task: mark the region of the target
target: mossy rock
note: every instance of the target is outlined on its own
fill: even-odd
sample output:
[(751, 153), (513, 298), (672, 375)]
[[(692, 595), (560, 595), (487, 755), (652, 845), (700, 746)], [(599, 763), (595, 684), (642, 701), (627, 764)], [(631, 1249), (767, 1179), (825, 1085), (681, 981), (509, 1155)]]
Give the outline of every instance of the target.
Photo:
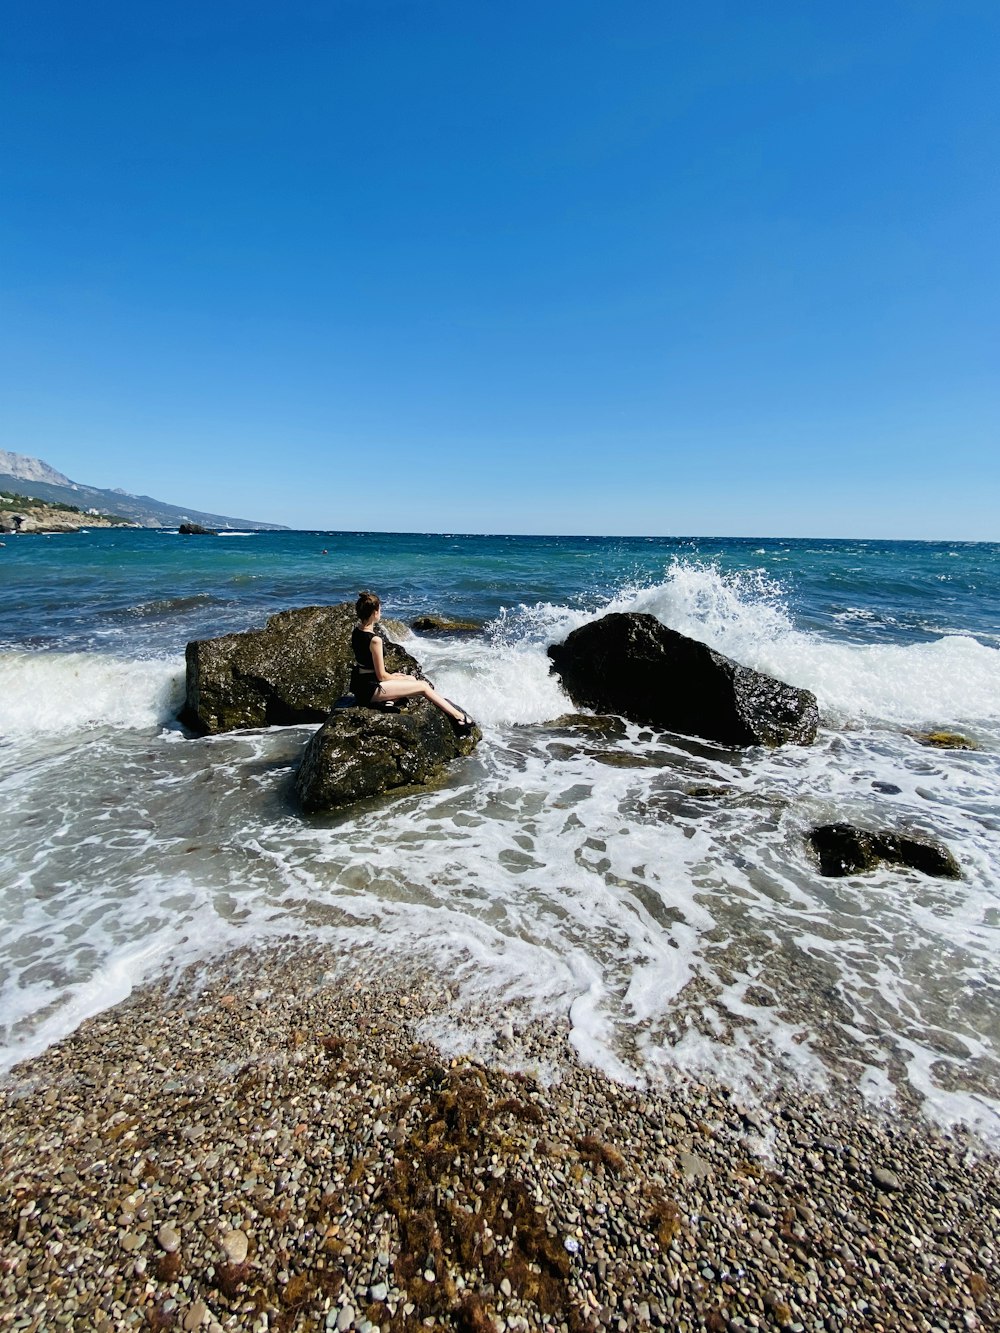
[(978, 744), (970, 738), (960, 733), (942, 730), (914, 733), (914, 738), (922, 745), (933, 748), (975, 751), (979, 749)]
[[(350, 634), (357, 621), (353, 604), (345, 603), (324, 607), (307, 607), (281, 612), (269, 618), (263, 628), (187, 644), (186, 701), (179, 720), (202, 735), (240, 729), (325, 721), (339, 698), (349, 690), (353, 653)], [(421, 677), (420, 664), (405, 650), (384, 637), (386, 669), (391, 672), (402, 671)]]
[(477, 633), (482, 630), (482, 625), (475, 621), (449, 618), (433, 614), (428, 614), (417, 617), (410, 622), (410, 628), (418, 633), (431, 634), (468, 634)]
[(482, 738), (477, 726), (468, 737), (458, 737), (448, 717), (433, 705), (420, 698), (398, 713), (362, 707), (337, 709), (310, 740), (295, 780), (295, 791), (306, 813), (335, 810), (396, 788), (427, 784), (439, 776), (454, 759), (470, 753)]
[(657, 765), (645, 755), (629, 751), (591, 751), (590, 757), (604, 766), (620, 768), (643, 768)]
[(565, 713), (545, 725), (548, 731), (558, 730), (587, 733), (593, 733), (599, 736), (613, 738), (626, 735), (627, 728), (621, 718), (611, 714)]
[(412, 637), (412, 633), (408, 626), (402, 621), (395, 619), (382, 619), (379, 623), (379, 627), (384, 634), (397, 641), (407, 639)]

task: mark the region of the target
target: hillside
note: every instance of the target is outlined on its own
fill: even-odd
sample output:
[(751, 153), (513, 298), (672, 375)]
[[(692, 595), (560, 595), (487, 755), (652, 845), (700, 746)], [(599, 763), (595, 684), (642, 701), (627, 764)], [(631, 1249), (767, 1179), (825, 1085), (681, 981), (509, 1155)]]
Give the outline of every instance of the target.
[(52, 503), (0, 488), (0, 534), (41, 532), (46, 533), (78, 531), (84, 529), (134, 526), (126, 518), (91, 512), (86, 513), (75, 506), (59, 503)]
[(187, 520), (207, 527), (264, 530), (280, 530), (283, 525), (223, 515), (172, 505), (144, 495), (134, 495), (119, 489), (104, 489), (72, 481), (40, 459), (0, 450), (0, 491), (19, 493), (51, 504), (72, 506), (84, 512), (92, 510), (146, 527), (175, 527)]

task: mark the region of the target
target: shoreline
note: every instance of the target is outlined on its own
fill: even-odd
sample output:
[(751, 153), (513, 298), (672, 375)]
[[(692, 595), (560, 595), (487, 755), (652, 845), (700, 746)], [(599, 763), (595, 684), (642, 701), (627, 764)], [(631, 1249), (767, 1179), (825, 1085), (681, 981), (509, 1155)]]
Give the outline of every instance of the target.
[(104, 514), (90, 514), (40, 502), (18, 506), (0, 497), (0, 538), (11, 536), (42, 536), (85, 532), (91, 529), (131, 529), (136, 526), (131, 521)]
[(287, 942), (238, 952), (173, 983), (151, 983), (13, 1071), (0, 1083), (0, 1210), (5, 1240), (0, 1276), (0, 1326), (21, 1329), (352, 1329), (591, 1329), (977, 1329), (1000, 1321), (996, 1238), (1000, 1231), (1000, 1160), (966, 1134), (871, 1110), (858, 1098), (839, 1103), (789, 1087), (749, 1108), (727, 1089), (683, 1078), (653, 1090), (622, 1086), (578, 1062), (563, 1018), (522, 1023), (511, 1010), (499, 1017), (494, 1058), (454, 1056), (416, 1039), (416, 1028), (448, 1017), (448, 980), (420, 966), (388, 965), (369, 949), (350, 956)]

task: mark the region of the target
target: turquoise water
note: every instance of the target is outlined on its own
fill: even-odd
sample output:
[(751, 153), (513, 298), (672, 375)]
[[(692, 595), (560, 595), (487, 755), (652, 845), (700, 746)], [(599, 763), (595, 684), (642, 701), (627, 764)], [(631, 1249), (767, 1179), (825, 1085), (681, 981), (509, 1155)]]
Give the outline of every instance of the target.
[(411, 534), (284, 532), (210, 538), (181, 538), (172, 533), (98, 530), (88, 534), (10, 539), (2, 554), (3, 601), (0, 629), (3, 644), (101, 650), (129, 638), (150, 652), (169, 651), (189, 638), (224, 632), (288, 606), (351, 600), (361, 586), (374, 586), (402, 619), (431, 609), (487, 621), (512, 604), (550, 602), (594, 609), (627, 587), (656, 584), (675, 561), (710, 563), (723, 572), (749, 572), (769, 583), (800, 624), (863, 642), (922, 642), (945, 633), (969, 634), (995, 644), (1000, 634), (1000, 547), (995, 544), (679, 538), (447, 536)]
[[(580, 1054), (619, 1076), (657, 1079), (676, 1067), (724, 1076), (749, 1094), (777, 1079), (856, 1087), (877, 1102), (911, 1101), (940, 1122), (963, 1117), (1000, 1136), (1000, 546), (983, 544), (304, 533), (188, 538), (151, 531), (12, 538), (0, 550), (0, 1034), (7, 1063), (46, 1044), (144, 979), (249, 942), (303, 934), (343, 950), (363, 945), (445, 966), (460, 985), (451, 1031), (432, 1034), (454, 1047), (492, 1040), (481, 1013), (567, 1013)], [(407, 644), (439, 685), (482, 722), (484, 743), (438, 787), (323, 819), (303, 819), (291, 798), (291, 779), (310, 728), (289, 728), (196, 740), (174, 722), (183, 689), (183, 648), (188, 639), (251, 627), (283, 607), (351, 600), (362, 585), (377, 589), (391, 618), (435, 612), (483, 621), (482, 634), (445, 640), (411, 634)], [(607, 609), (645, 611), (745, 663), (816, 692), (822, 727), (813, 747), (739, 753), (613, 721), (581, 725), (548, 667), (547, 646)], [(935, 837), (956, 852), (965, 877), (955, 885), (887, 871), (850, 881), (822, 880), (805, 846), (809, 827), (838, 818)], [(963, 731), (977, 749), (929, 750), (915, 734), (928, 727)]]

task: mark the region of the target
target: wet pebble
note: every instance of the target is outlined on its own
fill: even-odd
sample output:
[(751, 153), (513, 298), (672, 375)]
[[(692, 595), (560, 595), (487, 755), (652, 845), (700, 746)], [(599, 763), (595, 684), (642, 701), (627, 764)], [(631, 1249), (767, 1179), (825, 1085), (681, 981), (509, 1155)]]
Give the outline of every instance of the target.
[(874, 1180), (881, 1188), (892, 1191), (900, 1190), (900, 1179), (895, 1172), (889, 1169), (877, 1166), (872, 1169), (872, 1176)]
[(240, 1265), (246, 1260), (249, 1247), (248, 1237), (241, 1229), (234, 1229), (223, 1236), (222, 1245), (227, 1258), (231, 1264)]
[(157, 1233), (157, 1241), (161, 1249), (169, 1254), (174, 1253), (180, 1247), (180, 1237), (177, 1231), (168, 1224), (163, 1224), (159, 1229)]

